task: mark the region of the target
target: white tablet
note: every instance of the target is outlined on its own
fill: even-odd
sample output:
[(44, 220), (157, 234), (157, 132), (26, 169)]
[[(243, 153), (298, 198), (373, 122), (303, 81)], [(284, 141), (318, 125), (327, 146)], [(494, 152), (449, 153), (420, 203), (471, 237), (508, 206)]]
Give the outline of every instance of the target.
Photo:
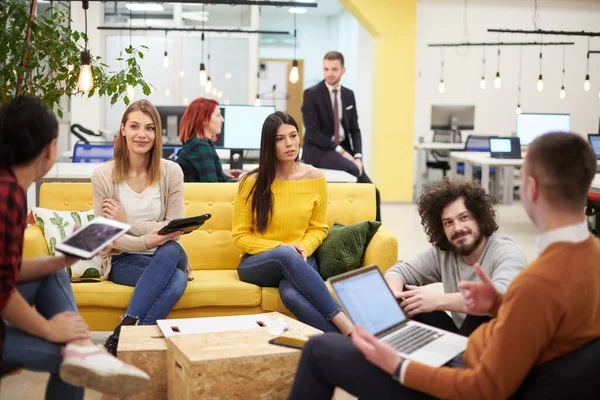
[(91, 259), (111, 243), (129, 231), (131, 226), (121, 222), (99, 217), (97, 217), (84, 227), (75, 232), (56, 246), (56, 250), (74, 257), (84, 259)]

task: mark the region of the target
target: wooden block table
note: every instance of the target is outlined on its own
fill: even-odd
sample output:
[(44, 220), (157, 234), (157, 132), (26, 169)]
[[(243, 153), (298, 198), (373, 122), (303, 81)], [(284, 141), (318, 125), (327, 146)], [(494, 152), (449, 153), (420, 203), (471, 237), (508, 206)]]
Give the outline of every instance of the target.
[[(168, 394), (169, 400), (216, 399), (285, 399), (289, 395), (300, 356), (300, 350), (272, 345), (267, 342), (274, 337), (268, 333), (266, 327), (251, 330), (172, 336), (167, 339), (167, 360)], [(320, 331), (279, 313), (268, 313), (269, 319), (284, 319), (289, 328), (290, 336), (309, 336), (322, 333)]]
[(157, 325), (151, 325), (147, 326), (123, 326), (121, 330), (118, 348), (117, 352), (118, 358), (143, 370), (151, 376), (151, 385), (149, 390), (136, 396), (125, 398), (133, 400), (163, 400), (167, 399), (167, 386), (166, 365), (167, 361), (166, 352), (167, 346), (166, 341)]

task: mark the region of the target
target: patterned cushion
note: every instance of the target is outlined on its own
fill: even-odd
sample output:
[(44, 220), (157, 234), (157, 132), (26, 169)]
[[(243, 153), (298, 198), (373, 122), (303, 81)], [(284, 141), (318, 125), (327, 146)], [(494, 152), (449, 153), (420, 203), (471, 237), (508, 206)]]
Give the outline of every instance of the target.
[[(41, 227), (47, 244), (50, 255), (55, 255), (56, 250), (56, 245), (72, 234), (75, 225), (82, 227), (88, 224), (94, 217), (94, 211), (90, 210), (78, 212), (70, 211), (57, 211), (40, 208), (32, 208), (32, 211), (35, 223)], [(88, 280), (99, 281), (101, 274), (101, 259), (97, 256), (90, 260), (82, 260), (66, 268), (73, 282), (84, 280)]]
[(353, 270), (360, 267), (364, 252), (372, 238), (382, 224), (376, 221), (365, 221), (345, 226), (339, 223), (335, 223), (329, 230), (328, 235), (316, 252), (317, 261), (320, 273), (324, 280), (333, 276)]

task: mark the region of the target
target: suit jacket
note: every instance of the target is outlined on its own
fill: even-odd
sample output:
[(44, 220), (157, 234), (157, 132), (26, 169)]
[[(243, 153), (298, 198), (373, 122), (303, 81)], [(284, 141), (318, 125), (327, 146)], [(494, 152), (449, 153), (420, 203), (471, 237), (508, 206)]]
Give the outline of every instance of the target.
[[(336, 149), (336, 145), (331, 141), (334, 134), (333, 108), (330, 94), (324, 80), (320, 83), (304, 91), (304, 99), (302, 107), (303, 118), (306, 129), (304, 139), (303, 158), (306, 163), (318, 165), (325, 152)], [(359, 128), (355, 97), (353, 91), (341, 86), (342, 113), (341, 120), (345, 135), (345, 139), (340, 144), (353, 154), (362, 153), (362, 146), (361, 133)]]

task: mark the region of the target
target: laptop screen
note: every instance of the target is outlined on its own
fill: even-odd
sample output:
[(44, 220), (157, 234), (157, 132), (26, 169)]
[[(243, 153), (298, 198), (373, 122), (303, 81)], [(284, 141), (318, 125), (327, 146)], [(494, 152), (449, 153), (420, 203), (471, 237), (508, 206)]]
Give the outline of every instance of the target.
[(600, 158), (600, 134), (598, 135), (589, 134), (588, 137), (591, 145), (596, 155), (596, 156)]
[(510, 138), (490, 138), (490, 152), (493, 153), (510, 153), (512, 150), (512, 142)]
[(337, 296), (342, 303), (353, 323), (357, 325), (361, 324), (367, 332), (375, 335), (384, 331), (406, 320), (407, 318), (388, 287), (383, 277), (377, 269), (371, 269), (347, 278), (331, 282), (332, 286)]

